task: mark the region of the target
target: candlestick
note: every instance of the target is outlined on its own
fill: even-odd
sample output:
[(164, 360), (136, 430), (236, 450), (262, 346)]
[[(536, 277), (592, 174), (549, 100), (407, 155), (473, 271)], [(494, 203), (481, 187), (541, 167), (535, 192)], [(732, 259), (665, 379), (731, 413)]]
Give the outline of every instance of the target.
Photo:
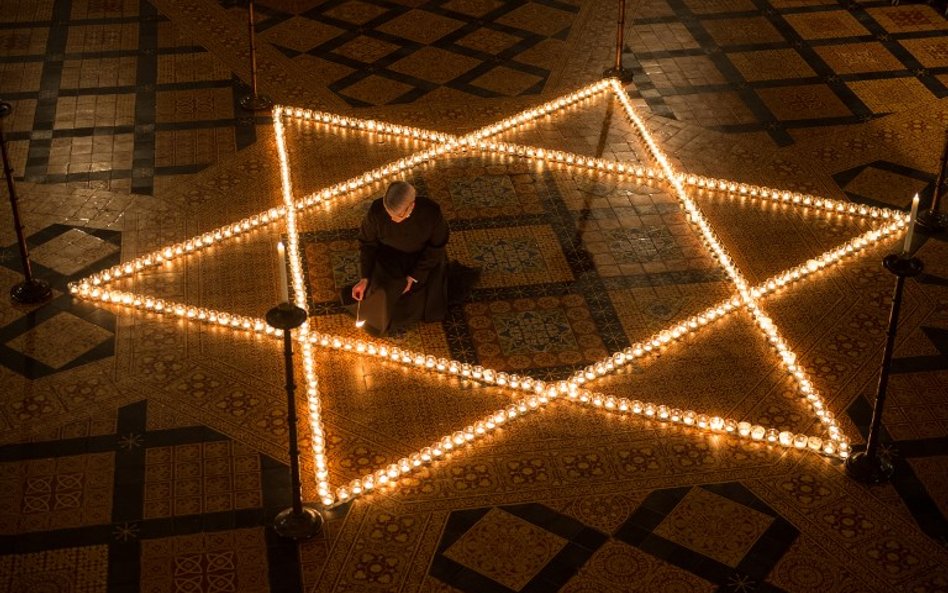
[(908, 254), (911, 252), (911, 248), (915, 224), (917, 216), (919, 201), (919, 196), (917, 192), (913, 199), (908, 226), (908, 230), (906, 236), (903, 250), (903, 254)]
[(285, 303), (289, 302), (288, 287), (288, 283), (286, 271), (286, 265), (285, 248), (283, 243), (279, 242), (277, 246), (278, 252), (278, 257), (280, 300), (281, 303)]

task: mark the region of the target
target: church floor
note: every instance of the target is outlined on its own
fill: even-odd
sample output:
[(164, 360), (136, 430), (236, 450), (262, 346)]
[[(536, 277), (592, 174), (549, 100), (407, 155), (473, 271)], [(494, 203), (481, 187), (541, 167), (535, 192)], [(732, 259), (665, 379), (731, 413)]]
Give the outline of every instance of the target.
[[(870, 487), (847, 477), (840, 458), (557, 398), (350, 500), (353, 485), (505, 409), (522, 397), (512, 389), (319, 344), (296, 354), (304, 500), (321, 507), (304, 364), (313, 363), (331, 504), (322, 534), (299, 545), (275, 535), (271, 520), (291, 502), (281, 343), (271, 336), (72, 296), (69, 283), (282, 205), (280, 128), (293, 200), (436, 146), (439, 142), (285, 117), (277, 128), (269, 115), (240, 109), (248, 78), (245, 4), (204, 0), (9, 0), (0, 7), (0, 97), (15, 107), (4, 123), (34, 272), (55, 289), (51, 302), (31, 308), (0, 300), (0, 591), (127, 592), (712, 592), (945, 592), (948, 588), (948, 251), (944, 236), (917, 232), (913, 245), (926, 270), (907, 281), (883, 424), (883, 453), (896, 467), (892, 481)], [(902, 248), (903, 230), (783, 287), (767, 290), (766, 282), (886, 223), (857, 213), (861, 207), (907, 210), (916, 191), (930, 204), (948, 120), (948, 19), (925, 3), (818, 0), (629, 0), (624, 63), (636, 73), (627, 93), (650, 134), (676, 170), (854, 203), (856, 215), (685, 186), (741, 276), (764, 291), (757, 298), (857, 452), (865, 445), (894, 282), (880, 259)], [(623, 175), (468, 147), (408, 167), (402, 175), (441, 205), (451, 228), (450, 257), (482, 271), (479, 285), (447, 318), (374, 343), (538, 381), (560, 382), (733, 298), (736, 288), (682, 208), (679, 192), (659, 175)], [(597, 81), (615, 51), (615, 3), (598, 0), (265, 0), (256, 4), (259, 87), (278, 103), (463, 135)], [(213, 244), (110, 282), (110, 288), (202, 310), (258, 319), (279, 300), (277, 241), (299, 246), (297, 293), (310, 313), (310, 331), (367, 341), (336, 301), (337, 291), (357, 274), (356, 229), (367, 204), (385, 189), (376, 181)], [(581, 386), (607, 397), (644, 401), (830, 441), (824, 427), (747, 309), (739, 307)], [(490, 139), (658, 171), (660, 164), (611, 90), (501, 132)], [(9, 208), (0, 222), (0, 276), (4, 292), (23, 278)]]

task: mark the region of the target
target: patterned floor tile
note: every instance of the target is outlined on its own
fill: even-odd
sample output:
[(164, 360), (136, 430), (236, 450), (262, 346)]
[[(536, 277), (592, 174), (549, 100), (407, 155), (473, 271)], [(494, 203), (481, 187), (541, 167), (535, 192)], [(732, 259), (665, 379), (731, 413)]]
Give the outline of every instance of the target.
[(945, 456), (935, 456), (925, 458), (909, 459), (908, 461), (943, 514), (948, 514), (948, 483), (945, 479), (945, 474), (941, 470), (946, 462)]
[(605, 544), (593, 557), (590, 561), (562, 590), (567, 593), (582, 593), (598, 591), (616, 592), (630, 590), (666, 590), (696, 593), (716, 590), (714, 585), (704, 580), (624, 543), (612, 540)]
[(796, 120), (811, 119), (817, 117), (842, 117), (851, 115), (851, 111), (828, 86), (819, 84), (793, 87), (786, 87), (779, 89), (758, 89), (757, 93), (772, 112), (781, 120)]
[(425, 45), (429, 45), (455, 31), (463, 25), (462, 21), (420, 10), (410, 10), (379, 27), (378, 30)]
[(114, 459), (114, 453), (96, 453), (90, 454), (31, 461), (27, 463), (4, 462), (2, 478), (3, 484), (2, 495), (4, 499), (2, 521), (2, 533), (9, 534), (55, 530), (90, 525), (97, 525), (110, 522), (112, 512)]
[(259, 456), (249, 448), (226, 441), (209, 443), (148, 448), (146, 454), (144, 508), (143, 517), (147, 519), (228, 511), (247, 508), (258, 508), (262, 503), (259, 472), (260, 468)]
[(849, 74), (896, 70), (902, 69), (901, 62), (887, 51), (881, 43), (851, 43), (853, 44), (822, 46), (814, 49), (826, 63), (838, 74)]
[(704, 25), (716, 44), (721, 47), (778, 42), (783, 40), (782, 36), (765, 17), (755, 16), (723, 20), (707, 21)]
[(465, 305), (465, 315), (472, 330), (475, 347), (482, 363), (497, 370), (520, 370), (530, 368), (559, 366), (595, 362), (607, 354), (593, 323), (585, 300), (578, 294), (562, 297), (546, 297)]
[[(531, 580), (566, 544), (566, 540), (499, 509), (492, 509), (466, 533), (445, 551), (445, 556), (514, 590), (519, 590)], [(520, 541), (531, 541), (530, 547), (520, 546)]]
[(104, 343), (113, 339), (113, 333), (97, 325), (88, 322), (68, 312), (63, 312), (7, 342), (5, 346), (55, 369), (61, 368)]
[(104, 545), (95, 546), (71, 547), (41, 552), (0, 556), (0, 583), (12, 591), (74, 591), (78, 593), (105, 593), (107, 589), (108, 567), (108, 547)]
[[(930, 240), (919, 250), (928, 275), (908, 285), (900, 341), (884, 424), (903, 460), (892, 484), (866, 490), (847, 479), (839, 462), (587, 409), (560, 402), (402, 480), (401, 486), (328, 511), (325, 532), (298, 551), (266, 528), (274, 510), (287, 504), (286, 422), (279, 351), (270, 341), (59, 299), (36, 310), (0, 303), (0, 329), (34, 318), (36, 329), (68, 315), (96, 324), (117, 315), (115, 355), (71, 369), (72, 337), (33, 351), (60, 371), (32, 381), (8, 369), (18, 353), (7, 348), (0, 380), (8, 392), (0, 411), (6, 555), (0, 556), (0, 589), (195, 591), (483, 591), (472, 558), (509, 588), (576, 591), (932, 591), (946, 588), (942, 483), (945, 379), (935, 330), (943, 326), (944, 243)], [(215, 0), (8, 0), (0, 17), (0, 89), (16, 108), (3, 124), (8, 142), (29, 235), (55, 222), (82, 226), (56, 243), (34, 244), (35, 269), (52, 277), (79, 273), (98, 253), (68, 239), (104, 226), (122, 232), (122, 253), (127, 258), (279, 203), (280, 178), (268, 116), (235, 107), (247, 80), (246, 7)], [(829, 0), (644, 0), (628, 13), (626, 65), (636, 70), (630, 93), (674, 161), (719, 176), (897, 206), (935, 177), (945, 108), (944, 18), (924, 3), (836, 2)], [(411, 180), (445, 207), (453, 229), (452, 255), (485, 271), (469, 305), (484, 307), (497, 356), (577, 354), (586, 365), (583, 340), (597, 338), (594, 350), (610, 352), (730, 294), (662, 187), (470, 153), (413, 170)], [(610, 62), (615, 41), (615, 4), (482, 0), (262, 0), (256, 3), (258, 84), (278, 102), (338, 110), (347, 102), (359, 115), (446, 130), (468, 130), (535, 104), (525, 93), (550, 97), (597, 78)], [(372, 471), (509, 402), (509, 392), (410, 374), (326, 349), (317, 361), (333, 485)], [(878, 267), (880, 249), (770, 297), (765, 304), (853, 440), (865, 426), (892, 283)], [(722, 321), (683, 348), (672, 348), (593, 388), (739, 416), (795, 431), (817, 430), (766, 345), (750, 327)], [(134, 285), (168, 297), (260, 315), (275, 293), (275, 249), (283, 229), (276, 225), (226, 248), (143, 277)], [(847, 239), (850, 228), (837, 219), (733, 203), (700, 200), (734, 257), (756, 280)], [(301, 213), (316, 328), (355, 337), (352, 319), (335, 308), (335, 289), (352, 277), (355, 229), (376, 188), (337, 200), (337, 207)], [(410, 153), (424, 144), (287, 123), (295, 191), (302, 195)], [(617, 104), (590, 100), (499, 138), (606, 158), (649, 163)], [(445, 324), (427, 324), (387, 341), (391, 344), (486, 365), (462, 308)], [(740, 503), (662, 507), (662, 496), (708, 482), (739, 488), (743, 479), (780, 512), (749, 522)], [(488, 539), (450, 574), (435, 574), (434, 561), (491, 507), (516, 519), (498, 522), (513, 535)], [(635, 515), (688, 525), (657, 547), (605, 541)], [(8, 288), (19, 280), (12, 227), (5, 225), (0, 277)], [(312, 456), (303, 454), (303, 494), (315, 498)], [(772, 521), (737, 569), (729, 566), (768, 519)], [(536, 373), (561, 378), (573, 370), (565, 365), (541, 367)], [(531, 511), (551, 519), (552, 539)], [(445, 517), (470, 519), (457, 530)], [(311, 428), (300, 425), (305, 452)], [(84, 339), (98, 332), (77, 326)]]
[(217, 533), (201, 533), (142, 541), (142, 591), (153, 593), (171, 590), (268, 592), (269, 588), (261, 567), (266, 566), (266, 546), (262, 528), (226, 531)]
[(902, 6), (885, 6), (868, 8), (867, 12), (883, 26), (887, 32), (893, 33), (940, 30), (947, 28), (944, 19), (939, 16), (933, 7), (906, 4)]
[(718, 495), (700, 488), (693, 488), (684, 498), (656, 528), (654, 533), (735, 568), (772, 522), (773, 518)]
[(480, 268), (482, 274), (477, 286), (487, 288), (571, 281), (573, 277), (554, 232), (547, 226), (520, 226), (502, 228), (454, 232), (448, 248), (448, 255), (469, 266)]
[(830, 592), (851, 593), (868, 589), (868, 585), (858, 576), (850, 571), (846, 571), (826, 559), (832, 553), (808, 538), (800, 538), (791, 548), (775, 568), (768, 580), (775, 585), (791, 593), (817, 590)]
[(919, 62), (924, 68), (942, 68), (948, 66), (948, 42), (943, 38), (915, 40), (907, 40), (900, 42)]
[(79, 229), (71, 229), (63, 234), (31, 250), (31, 259), (66, 276), (71, 275), (96, 262), (119, 251), (117, 246), (96, 236), (90, 234)]
[(840, 37), (854, 37), (867, 35), (868, 31), (849, 13), (841, 10), (827, 12), (791, 14), (784, 17), (803, 39), (820, 39)]

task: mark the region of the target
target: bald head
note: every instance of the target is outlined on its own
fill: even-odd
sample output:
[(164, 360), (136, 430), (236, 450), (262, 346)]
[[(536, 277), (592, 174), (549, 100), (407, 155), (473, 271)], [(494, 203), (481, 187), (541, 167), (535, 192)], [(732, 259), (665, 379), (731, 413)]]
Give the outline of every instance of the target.
[(404, 181), (396, 181), (390, 185), (383, 199), (383, 203), (387, 210), (394, 213), (402, 212), (407, 206), (415, 200), (416, 192), (415, 188), (409, 183)]
[(393, 220), (406, 218), (410, 212), (415, 200), (416, 194), (416, 190), (410, 183), (402, 181), (396, 181), (390, 185), (383, 198), (383, 205)]

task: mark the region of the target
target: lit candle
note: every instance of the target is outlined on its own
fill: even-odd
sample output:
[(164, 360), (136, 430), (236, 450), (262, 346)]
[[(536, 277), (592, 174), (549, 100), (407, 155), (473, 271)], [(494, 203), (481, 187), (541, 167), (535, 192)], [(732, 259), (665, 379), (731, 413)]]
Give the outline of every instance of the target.
[(912, 242), (919, 202), (919, 196), (917, 193), (913, 199), (910, 215), (910, 219), (908, 223), (908, 230), (906, 236), (903, 250), (903, 254), (910, 254)]
[(286, 270), (286, 256), (284, 244), (280, 241), (277, 246), (278, 252), (279, 285), (281, 303), (289, 303), (288, 288), (288, 284)]
[(363, 327), (365, 323), (365, 320), (361, 319), (360, 315), (361, 305), (362, 300), (360, 299), (358, 302), (357, 306), (355, 326), (359, 328)]

